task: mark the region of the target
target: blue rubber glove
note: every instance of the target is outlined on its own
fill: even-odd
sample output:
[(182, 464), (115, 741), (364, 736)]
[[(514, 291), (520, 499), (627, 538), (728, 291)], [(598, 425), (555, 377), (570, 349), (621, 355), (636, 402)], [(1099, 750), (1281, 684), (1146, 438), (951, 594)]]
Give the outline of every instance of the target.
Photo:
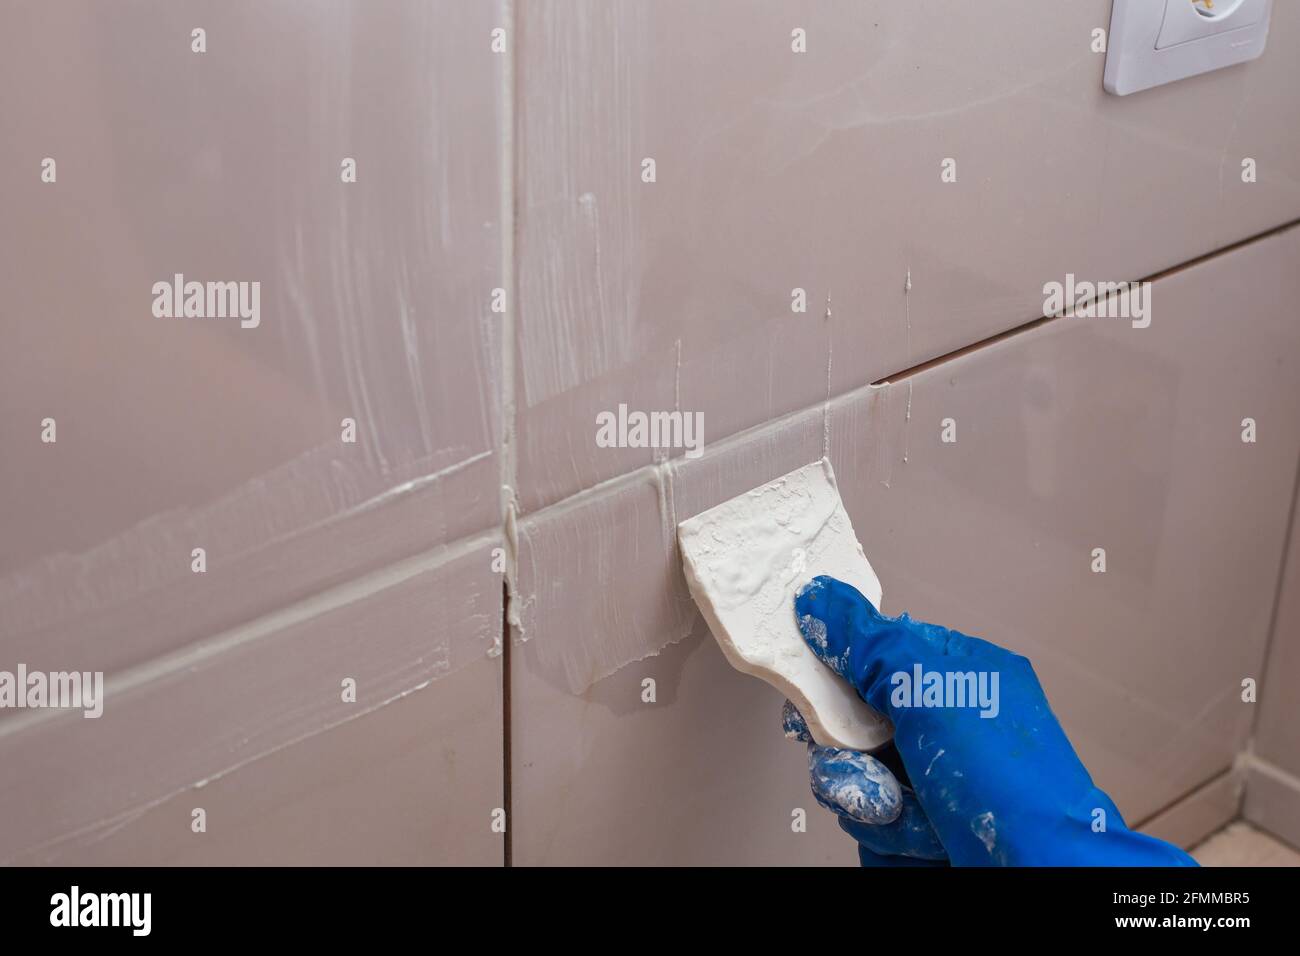
[[(852, 586), (825, 576), (814, 579), (796, 596), (795, 609), (800, 631), (813, 651), (856, 689), (868, 704), (891, 719), (895, 729), (893, 748), (873, 757), (809, 744), (814, 793), (819, 802), (840, 814), (842, 827), (858, 839), (863, 863), (948, 859), (954, 865), (1044, 865), (1195, 866), (1193, 859), (1175, 846), (1128, 829), (1111, 799), (1095, 786), (1062, 730), (1027, 659), (988, 642), (936, 625), (882, 615)], [(887, 798), (876, 801), (882, 812), (845, 814), (845, 793), (888, 794), (892, 786), (879, 774), (894, 753), (908, 786), (899, 783), (899, 812), (888, 820)], [(787, 732), (798, 731), (803, 719), (789, 706), (785, 721)], [(860, 780), (853, 777), (859, 764), (866, 768)]]
[(879, 757), (857, 751), (820, 746), (813, 740), (803, 717), (792, 702), (786, 700), (783, 710), (783, 728), (786, 736), (807, 743), (811, 790), (819, 805), (839, 815), (839, 826), (858, 841), (860, 862), (864, 865), (929, 866), (947, 866), (946, 853), (911, 788), (899, 781), (907, 777), (891, 747)]

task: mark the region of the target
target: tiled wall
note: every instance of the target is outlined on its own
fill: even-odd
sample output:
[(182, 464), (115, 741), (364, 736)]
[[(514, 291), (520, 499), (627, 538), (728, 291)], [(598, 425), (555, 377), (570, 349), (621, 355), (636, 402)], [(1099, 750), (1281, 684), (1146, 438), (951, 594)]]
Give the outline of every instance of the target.
[[(529, 598), (514, 676), (515, 852), (519, 862), (735, 860), (767, 863), (852, 856), (842, 845), (789, 844), (789, 809), (807, 803), (806, 793), (770, 782), (800, 776), (801, 751), (777, 735), (781, 695), (729, 669), (691, 609), (680, 570), (660, 531), (664, 510), (686, 517), (821, 455), (829, 422), (829, 453), (853, 524), (883, 582), (885, 609), (958, 626), (1029, 655), (1084, 762), (1130, 820), (1142, 820), (1229, 768), (1248, 737), (1255, 706), (1241, 701), (1241, 679), (1261, 671), (1286, 529), (1300, 430), (1300, 326), (1295, 316), (1300, 230), (1292, 229), (1154, 282), (1152, 325), (1140, 330), (1121, 320), (1058, 319), (877, 388), (867, 385), (819, 406), (715, 446), (704, 457), (630, 475), (551, 515), (544, 510), (521, 526), (521, 586)], [(1255, 444), (1242, 443), (1240, 420), (1250, 415), (1269, 433)], [(658, 703), (640, 703), (641, 680), (657, 680)], [(1107, 572), (1093, 573), (1093, 548), (1106, 548)], [(955, 420), (957, 442), (942, 443), (940, 422)], [(663, 653), (598, 676), (674, 640)], [(1249, 316), (1250, 335), (1227, 316)]]
[[(490, 822), (503, 803), (502, 594), (499, 470), (502, 334), (491, 291), (505, 283), (502, 154), (506, 122), (503, 60), (488, 43), (502, 11), (490, 2), (6, 3), (1, 12), (0, 281), (4, 291), (0, 397), (0, 668), (104, 670), (109, 687), (102, 719), (0, 711), (0, 861), (502, 862), (502, 838)], [(260, 319), (155, 317), (152, 286), (179, 273), (189, 281), (260, 281)], [(192, 810), (206, 810), (206, 833), (193, 832)], [(55, 419), (55, 443), (41, 442), (44, 418)], [(55, 160), (55, 182), (41, 181), (44, 158)], [(193, 549), (204, 548), (205, 571), (195, 573)]]
[[(1269, 640), (1300, 442), (1300, 231), (1273, 231), (1300, 216), (1300, 8), (1276, 3), (1267, 53), (1256, 62), (1121, 99), (1104, 94), (1091, 31), (1108, 23), (1110, 3), (575, 0), (92, 4), (8, 4), (0, 32), (0, 286), (0, 668), (105, 670), (105, 717), (0, 711), (0, 836), (0, 862), (475, 862), (514, 863), (854, 862), (853, 846), (810, 799), (803, 750), (780, 736), (778, 695), (726, 666), (686, 594), (673, 539), (676, 521), (828, 452), (853, 521), (885, 586), (885, 604), (989, 637), (1029, 654), (1085, 761), (1132, 821), (1150, 817), (1229, 769), (1255, 729), (1255, 753), (1294, 774), (1294, 706), (1263, 689), (1258, 706), (1241, 701), (1242, 678), (1289, 669), (1284, 608)], [(595, 418), (618, 407), (703, 413), (704, 456), (597, 446)], [(1154, 279), (1150, 324), (1042, 316), (1046, 281)], [(260, 281), (261, 321), (155, 317), (151, 286), (180, 272), (188, 279)], [(505, 577), (513, 581), (511, 638), (503, 632)], [(939, 442), (940, 419), (957, 421), (957, 442)], [(1095, 547), (1107, 548), (1107, 573), (1089, 570)], [(1244, 417), (1257, 421), (1258, 442), (1240, 440)]]
[[(651, 461), (648, 449), (597, 449), (590, 435), (595, 414), (619, 404), (701, 410), (712, 441), (822, 400), (875, 381), (1040, 316), (1046, 281), (1140, 279), (1300, 216), (1300, 64), (1288, 54), (1300, 39), (1300, 11), (1278, 4), (1266, 56), (1249, 65), (1120, 99), (1102, 91), (1103, 55), (1091, 52), (1091, 30), (1109, 24), (1107, 0), (1067, 3), (794, 1), (521, 2), (517, 124), (519, 485), (522, 509), (533, 510)], [(1242, 157), (1254, 157), (1261, 175), (1249, 185), (1240, 176)], [(807, 30), (807, 53), (791, 53), (793, 28)], [(795, 287), (807, 293), (807, 313), (790, 312)], [(641, 182), (643, 159), (655, 159), (655, 183)], [(955, 160), (955, 182), (941, 181), (943, 160)], [(830, 306), (833, 324), (816, 322)]]

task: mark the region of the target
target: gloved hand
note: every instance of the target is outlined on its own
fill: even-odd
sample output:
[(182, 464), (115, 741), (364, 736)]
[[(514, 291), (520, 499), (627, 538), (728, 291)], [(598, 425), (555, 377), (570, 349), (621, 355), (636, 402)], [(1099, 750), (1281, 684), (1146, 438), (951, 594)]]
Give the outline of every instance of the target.
[(783, 709), (783, 726), (786, 736), (807, 743), (811, 790), (819, 804), (838, 814), (840, 827), (857, 840), (861, 865), (918, 866), (947, 866), (946, 853), (910, 786), (899, 782), (907, 778), (892, 744), (878, 755), (820, 746), (812, 738), (804, 719), (793, 703), (787, 700)]
[[(863, 864), (949, 861), (954, 865), (1104, 865), (1137, 866), (1197, 865), (1186, 853), (1163, 841), (1129, 830), (1111, 799), (1095, 786), (1055, 718), (1028, 660), (986, 641), (929, 623), (882, 615), (852, 586), (822, 575), (798, 593), (794, 606), (800, 630), (813, 652), (850, 683), (870, 706), (893, 720), (895, 741), (877, 757), (816, 746), (797, 711), (788, 702), (784, 718), (787, 734), (808, 740), (813, 792), (820, 803), (841, 815), (841, 826), (858, 840)], [(892, 760), (908, 785), (901, 784), (886, 765)]]

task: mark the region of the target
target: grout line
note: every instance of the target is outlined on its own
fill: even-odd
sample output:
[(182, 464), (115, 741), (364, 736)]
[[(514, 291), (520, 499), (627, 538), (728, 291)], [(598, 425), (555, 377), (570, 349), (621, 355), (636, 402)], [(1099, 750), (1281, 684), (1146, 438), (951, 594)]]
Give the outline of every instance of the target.
[[(952, 350), (948, 352), (876, 380), (873, 384), (878, 385), (888, 384), (894, 380), (907, 378), (968, 354), (999, 343), (1007, 339), (1033, 330), (1049, 322), (1066, 318), (1070, 315), (1068, 309), (1060, 315), (1049, 316), (1043, 315), (1011, 328)], [(1243, 239), (1184, 262), (1136, 280), (1126, 280), (1135, 283), (1155, 282), (1198, 266), (1208, 261), (1231, 253), (1245, 246), (1271, 237), (1300, 225), (1300, 219), (1296, 219)], [(1103, 299), (1090, 301), (1087, 305), (1096, 305), (1119, 296), (1120, 292), (1111, 292)]]
[(512, 742), (511, 673), (512, 644), (508, 614), (509, 585), (503, 582), (502, 594), (503, 662), (502, 692), (503, 732), (503, 806), (506, 824), (503, 845), (503, 863), (506, 868), (513, 867), (513, 832), (515, 824), (512, 803)]
[[(287, 629), (356, 603), (469, 555), (480, 553), (496, 541), (495, 530), (475, 537), (467, 537), (385, 566), (362, 576), (346, 580), (329, 588), (198, 641), (191, 642), (114, 674), (106, 680), (104, 695), (118, 696), (187, 671), (240, 647), (282, 633)], [(19, 714), (0, 721), (0, 739), (76, 711), (46, 708)]]
[(500, 126), (499, 163), (501, 183), (501, 263), (508, 300), (502, 332), (501, 431), (502, 446), (501, 469), (502, 534), (507, 554), (507, 565), (501, 593), (502, 649), (502, 804), (505, 816), (505, 831), (503, 835), (503, 867), (513, 867), (512, 744), (512, 647), (514, 635), (511, 623), (511, 592), (517, 580), (517, 543), (515, 535), (515, 521), (517, 473), (517, 420), (515, 386), (516, 316), (520, 307), (519, 285), (515, 261), (519, 221), (516, 185), (519, 159), (515, 145), (515, 127), (519, 95), (517, 61), (522, 45), (514, 0), (503, 0), (502, 9), (509, 44), (502, 81), (502, 113)]
[[(518, 281), (515, 266), (518, 213), (516, 192), (515, 105), (518, 94), (515, 61), (520, 46), (513, 0), (503, 0), (501, 9), (509, 44), (501, 81), (498, 170), (501, 191), (499, 209), (501, 245), (499, 252), (503, 286), (507, 291), (507, 307), (501, 325), (500, 437), (501, 443), (500, 499), (504, 534), (508, 529), (510, 512), (515, 506), (517, 477), (517, 397), (515, 393), (516, 317), (520, 307)], [(509, 575), (513, 577), (513, 568), (508, 568)]]
[(1282, 223), (1215, 249), (1151, 275), (1142, 281), (1155, 281), (1202, 264), (1210, 260), (1226, 255), (1252, 243), (1278, 235), (1300, 225), (1300, 217)]
[(905, 380), (949, 362), (997, 344), (1003, 341), (1029, 332), (1049, 322), (1056, 321), (1066, 316), (1041, 316), (1022, 324), (968, 344), (876, 380), (870, 384), (874, 387), (881, 387)]
[[(1068, 317), (1067, 313), (1057, 316), (1040, 316), (1008, 329), (875, 380), (863, 386), (852, 388), (831, 397), (832, 403), (865, 394), (868, 390), (885, 387), (1014, 337), (1030, 332), (1050, 322), (1059, 321)], [(553, 509), (578, 506), (594, 494), (627, 486), (654, 473), (655, 465), (651, 464), (608, 477), (518, 516), (520, 520), (532, 517)], [(1169, 268), (1131, 282), (1153, 282), (1176, 274), (1254, 243), (1300, 226), (1300, 219), (1295, 219)], [(709, 448), (729, 447), (759, 431), (821, 409), (826, 402), (818, 401), (755, 424), (712, 441)]]

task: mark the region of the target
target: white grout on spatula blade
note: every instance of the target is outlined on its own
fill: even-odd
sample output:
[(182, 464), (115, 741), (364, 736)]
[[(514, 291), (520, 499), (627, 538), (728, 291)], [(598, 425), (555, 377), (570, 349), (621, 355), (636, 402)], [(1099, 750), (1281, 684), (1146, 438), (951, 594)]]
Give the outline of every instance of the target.
[(816, 742), (824, 746), (869, 751), (885, 745), (892, 737), (892, 726), (807, 647), (795, 622), (794, 599), (801, 586), (823, 573), (855, 586), (879, 610), (883, 590), (855, 535), (839, 495), (830, 462), (824, 458), (679, 523), (678, 534), (689, 588), (724, 654), (736, 669), (760, 678), (781, 691), (800, 709)]

